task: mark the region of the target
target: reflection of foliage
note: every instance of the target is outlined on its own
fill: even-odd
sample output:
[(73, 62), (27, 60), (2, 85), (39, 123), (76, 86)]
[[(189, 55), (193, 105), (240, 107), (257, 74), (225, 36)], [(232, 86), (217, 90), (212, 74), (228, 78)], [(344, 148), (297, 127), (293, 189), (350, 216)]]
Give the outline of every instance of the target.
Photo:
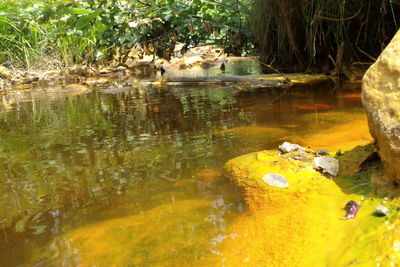
[(127, 55), (131, 49), (139, 45), (149, 52), (154, 53), (162, 57), (169, 58), (177, 41), (190, 45), (196, 45), (202, 43), (217, 43), (222, 45), (232, 52), (240, 52), (249, 43), (248, 14), (251, 0), (231, 0), (227, 1), (191, 0), (121, 1), (112, 0), (66, 1), (59, 0), (45, 1), (20, 1), (2, 0), (0, 4), (0, 10), (5, 16), (0, 18), (1, 38), (2, 42), (1, 46), (3, 53), (0, 58), (0, 62), (7, 60), (19, 61), (28, 66), (34, 57), (46, 55), (59, 55), (62, 60), (67, 63), (88, 63), (101, 59), (106, 60), (112, 58), (116, 53), (123, 57)]
[(0, 219), (4, 227), (16, 214), (28, 215), (28, 219), (36, 212), (62, 208), (80, 208), (95, 202), (105, 203), (110, 196), (122, 193), (142, 181), (157, 180), (172, 181), (189, 177), (200, 167), (212, 165), (216, 158), (222, 154), (223, 159), (227, 159), (223, 147), (231, 144), (221, 139), (217, 145), (213, 139), (213, 132), (220, 128), (229, 126), (220, 114), (233, 111), (230, 105), (236, 100), (230, 91), (206, 89), (199, 90), (175, 89), (170, 93), (156, 88), (147, 90), (135, 89), (128, 93), (113, 95), (104, 95), (96, 93), (71, 97), (60, 97), (55, 100), (48, 98), (37, 98), (30, 102), (17, 103), (20, 111), (0, 112), (0, 168), (4, 171), (0, 172), (0, 208), (6, 220)]

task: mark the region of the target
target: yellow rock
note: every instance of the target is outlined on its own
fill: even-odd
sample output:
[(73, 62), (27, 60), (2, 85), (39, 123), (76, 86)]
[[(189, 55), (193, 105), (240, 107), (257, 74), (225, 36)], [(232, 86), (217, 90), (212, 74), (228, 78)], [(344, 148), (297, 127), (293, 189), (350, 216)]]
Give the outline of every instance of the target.
[(11, 71), (7, 68), (3, 66), (0, 66), (0, 77), (4, 78), (5, 79), (11, 79), (12, 77)]
[(200, 181), (206, 183), (217, 183), (223, 181), (223, 177), (221, 172), (215, 169), (201, 169), (195, 176), (195, 178)]
[(382, 53), (378, 59), (367, 71), (363, 79), (362, 88), (362, 101), (367, 113), (369, 126), (372, 134), (376, 140), (379, 155), (382, 159), (389, 177), (398, 183), (400, 183), (400, 113), (400, 30), (397, 33)]

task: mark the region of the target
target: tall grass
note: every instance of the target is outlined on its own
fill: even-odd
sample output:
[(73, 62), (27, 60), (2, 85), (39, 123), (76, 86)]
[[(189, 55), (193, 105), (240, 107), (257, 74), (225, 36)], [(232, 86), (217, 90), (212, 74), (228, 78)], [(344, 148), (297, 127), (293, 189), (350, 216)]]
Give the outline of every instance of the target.
[(69, 65), (79, 63), (88, 63), (94, 60), (95, 50), (97, 40), (105, 28), (101, 23), (94, 23), (88, 26), (84, 31), (76, 29), (76, 22), (79, 16), (70, 16), (59, 11), (72, 1), (61, 1), (53, 0), (49, 1), (29, 0), (16, 1), (12, 0), (0, 0), (0, 63), (8, 62), (13, 65), (20, 67), (35, 68), (41, 69), (46, 68), (53, 67), (60, 64)]
[(32, 14), (25, 7), (26, 1), (17, 2), (10, 0), (0, 0), (0, 62), (10, 61), (11, 62), (20, 62), (28, 67), (31, 63), (31, 60), (40, 54), (41, 50), (41, 41), (46, 37), (46, 30), (31, 19)]
[(400, 17), (400, 2), (385, 0), (352, 0), (348, 1), (326, 0), (256, 0), (253, 11), (252, 28), (255, 34), (260, 51), (261, 61), (267, 64), (273, 64), (289, 71), (297, 71), (306, 69), (316, 65), (330, 63), (339, 67), (344, 62), (370, 62), (380, 53), (399, 27)]

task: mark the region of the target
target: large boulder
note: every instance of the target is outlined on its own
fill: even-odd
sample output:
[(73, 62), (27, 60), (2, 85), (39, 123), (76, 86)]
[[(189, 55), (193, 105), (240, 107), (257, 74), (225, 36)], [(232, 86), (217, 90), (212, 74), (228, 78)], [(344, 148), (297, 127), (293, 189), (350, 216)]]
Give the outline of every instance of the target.
[(375, 140), (375, 144), (390, 179), (396, 182), (400, 183), (400, 85), (400, 30), (382, 53), (376, 62), (371, 66), (363, 77), (362, 90), (362, 101), (367, 114), (370, 131)]

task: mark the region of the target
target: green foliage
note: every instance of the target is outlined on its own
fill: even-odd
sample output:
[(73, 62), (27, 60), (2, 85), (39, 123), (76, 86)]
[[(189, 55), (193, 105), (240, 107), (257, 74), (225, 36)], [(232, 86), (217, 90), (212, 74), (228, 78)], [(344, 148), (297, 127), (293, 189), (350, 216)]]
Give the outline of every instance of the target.
[(19, 1), (5, 0), (0, 0), (0, 37), (2, 41), (0, 45), (0, 64), (6, 61), (17, 62), (25, 66), (31, 66), (32, 62), (43, 62), (43, 58), (55, 59), (67, 64), (84, 63), (88, 64), (101, 60), (110, 60), (117, 54), (123, 58), (134, 47), (140, 46), (149, 53), (154, 53), (161, 57), (169, 58), (177, 42), (182, 42), (187, 46), (208, 43), (215, 43), (226, 47), (230, 52), (239, 53), (246, 48), (250, 40), (248, 17), (251, 0), (231, 0), (227, 1), (203, 0), (157, 0), (153, 1), (101, 0), (77, 0), (73, 1), (51, 0), (46, 1), (32, 0)]

